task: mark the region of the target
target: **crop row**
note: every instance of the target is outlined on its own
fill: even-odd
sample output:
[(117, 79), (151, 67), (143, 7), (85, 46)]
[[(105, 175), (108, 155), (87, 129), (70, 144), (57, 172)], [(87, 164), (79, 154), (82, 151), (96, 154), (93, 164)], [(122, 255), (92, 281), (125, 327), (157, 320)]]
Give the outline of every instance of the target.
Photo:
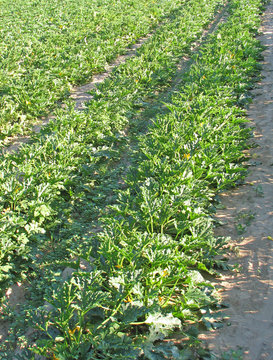
[(159, 23), (173, 14), (184, 5), (184, 0), (130, 1), (113, 1), (87, 0), (38, 1), (30, 0), (13, 2), (6, 0), (1, 2), (0, 9), (1, 26), (0, 31), (0, 92), (1, 96), (0, 105), (0, 142), (8, 136), (25, 132), (30, 122), (47, 113), (56, 101), (66, 97), (72, 85), (86, 82), (92, 78), (93, 74), (103, 71), (106, 64), (111, 61), (139, 38), (145, 35)]
[(126, 179), (127, 188), (119, 193), (119, 200), (103, 218), (104, 230), (97, 235), (97, 246), (80, 255), (87, 259), (91, 253), (90, 272), (79, 270), (47, 299), (53, 307), (44, 317), (38, 312), (38, 325), (46, 337), (37, 339), (34, 351), (56, 359), (192, 359), (195, 355), (188, 349), (175, 347), (171, 342), (162, 342), (174, 329), (182, 329), (189, 321), (211, 322), (210, 307), (216, 301), (211, 292), (211, 285), (205, 279), (206, 273), (211, 274), (222, 263), (214, 257), (223, 251), (223, 240), (213, 236), (212, 201), (216, 193), (229, 186), (234, 186), (244, 173), (242, 149), (246, 148), (249, 130), (244, 127), (244, 107), (250, 100), (247, 95), (259, 73), (257, 61), (260, 57), (261, 47), (255, 36), (259, 25), (262, 0), (231, 0), (230, 5), (230, 15), (228, 19), (201, 49), (190, 69), (184, 76), (178, 90), (168, 105), (169, 113), (156, 117), (147, 134), (140, 137), (135, 163)]

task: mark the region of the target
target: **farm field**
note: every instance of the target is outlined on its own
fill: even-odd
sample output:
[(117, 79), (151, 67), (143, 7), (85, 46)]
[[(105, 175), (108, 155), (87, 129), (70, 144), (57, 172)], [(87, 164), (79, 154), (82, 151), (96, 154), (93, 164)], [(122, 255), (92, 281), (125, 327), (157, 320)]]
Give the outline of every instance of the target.
[[(56, 117), (16, 153), (3, 153), (0, 165), (0, 222), (1, 232), (0, 279), (3, 302), (1, 313), (2, 322), (9, 325), (10, 333), (3, 336), (0, 352), (3, 358), (36, 359), (35, 354), (50, 359), (212, 359), (207, 351), (199, 346), (198, 327), (217, 328), (221, 319), (213, 318), (213, 311), (222, 306), (209, 280), (226, 267), (226, 238), (214, 236), (214, 213), (221, 207), (217, 194), (240, 183), (246, 174), (244, 150), (252, 131), (245, 126), (245, 106), (251, 102), (249, 92), (259, 77), (262, 46), (256, 38), (264, 0), (189, 0), (185, 1), (125, 2), (92, 1), (92, 5), (105, 21), (98, 24), (117, 31), (108, 31), (102, 58), (98, 67), (86, 62), (83, 69), (74, 63), (77, 47), (71, 61), (72, 67), (67, 67), (68, 59), (56, 63), (56, 67), (66, 72), (64, 87), (66, 92), (71, 83), (80, 83), (90, 78), (130, 44), (154, 28), (153, 34), (138, 50), (136, 55), (114, 69), (110, 76), (92, 92), (93, 97), (84, 111), (76, 111), (69, 100), (65, 109), (56, 109)], [(10, 307), (6, 291), (19, 283), (25, 289), (24, 300), (20, 307)], [(63, 95), (47, 86), (46, 76), (41, 76), (41, 82), (52, 100), (34, 114), (28, 109), (31, 120), (47, 110)], [(90, 2), (80, 1), (81, 8), (67, 1), (66, 19), (76, 17)], [(46, 20), (54, 2), (38, 3)], [(37, 15), (33, 1), (25, 2), (34, 23)], [(134, 15), (143, 21), (136, 30), (130, 6), (139, 9)], [(165, 340), (175, 333), (188, 340), (178, 343)], [(126, 38), (120, 47), (106, 47), (122, 37)], [(110, 22), (112, 14), (120, 14), (120, 20)], [(13, 121), (5, 119), (4, 128), (12, 127)], [(82, 32), (72, 27), (69, 37)], [(128, 28), (121, 28), (119, 21), (128, 22)], [(29, 94), (28, 84), (23, 86), (23, 93)], [(52, 37), (51, 52), (57, 42)], [(94, 23), (86, 18), (86, 27)], [(90, 37), (96, 28), (89, 28)], [(86, 54), (91, 51), (86, 42)], [(201, 43), (195, 51), (196, 42)]]
[(0, 145), (12, 135), (25, 133), (33, 123), (55, 105), (57, 101), (65, 98), (73, 85), (85, 82), (95, 74), (102, 71), (107, 63), (114, 59), (118, 54), (122, 54), (127, 47), (135, 43), (138, 38), (142, 37), (152, 30), (159, 22), (172, 15), (182, 6), (184, 1), (179, 0), (171, 1), (162, 0), (154, 1), (121, 1), (81, 0), (77, 1), (65, 0), (59, 1), (53, 0), (36, 2), (32, 0), (11, 2), (10, 0), (3, 0), (0, 7), (0, 92), (1, 96), (0, 111)]

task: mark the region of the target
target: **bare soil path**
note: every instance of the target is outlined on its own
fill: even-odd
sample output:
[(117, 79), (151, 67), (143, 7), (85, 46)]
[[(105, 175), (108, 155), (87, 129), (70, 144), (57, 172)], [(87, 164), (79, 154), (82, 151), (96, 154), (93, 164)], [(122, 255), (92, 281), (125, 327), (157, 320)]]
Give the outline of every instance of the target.
[(224, 313), (229, 317), (222, 329), (202, 335), (211, 350), (217, 357), (222, 358), (220, 354), (234, 350), (231, 359), (239, 359), (237, 349), (241, 349), (243, 358), (247, 360), (273, 360), (273, 354), (273, 202), (273, 148), (272, 144), (273, 134), (273, 2), (271, 0), (263, 17), (260, 40), (266, 47), (262, 64), (262, 80), (253, 92), (254, 99), (248, 111), (248, 115), (251, 125), (255, 126), (254, 141), (257, 147), (251, 150), (252, 158), (250, 162), (249, 174), (244, 185), (220, 196), (225, 208), (217, 213), (217, 218), (225, 223), (217, 231), (218, 235), (230, 236), (234, 245), (238, 246), (237, 256), (233, 256), (231, 262), (239, 264), (240, 272), (226, 275), (216, 284), (220, 287), (223, 300), (231, 306)]

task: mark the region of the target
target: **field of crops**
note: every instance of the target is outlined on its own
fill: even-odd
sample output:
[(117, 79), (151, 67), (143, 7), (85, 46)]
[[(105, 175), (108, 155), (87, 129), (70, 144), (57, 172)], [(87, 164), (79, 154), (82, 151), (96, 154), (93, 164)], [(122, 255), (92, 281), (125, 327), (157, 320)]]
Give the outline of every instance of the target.
[(26, 132), (30, 124), (46, 113), (59, 100), (65, 98), (72, 85), (88, 81), (94, 74), (103, 70), (106, 64), (112, 60), (140, 37), (145, 35), (161, 21), (178, 10), (182, 5), (184, 1), (179, 0), (171, 1), (166, 0), (148, 1), (121, 1), (81, 0), (77, 1), (67, 0), (58, 1), (54, 0), (36, 2), (32, 0), (13, 2), (9, 0), (1, 1), (0, 14), (1, 23), (0, 28), (0, 92), (1, 96), (0, 109), (0, 144), (9, 136)]
[[(251, 100), (248, 93), (259, 76), (259, 61), (262, 49), (256, 37), (264, 0), (175, 0), (137, 1), (79, 0), (17, 1), (3, 0), (0, 6), (1, 30), (1, 68), (0, 73), (1, 113), (1, 139), (29, 130), (32, 123), (51, 109), (58, 100), (64, 100), (72, 84), (85, 83), (139, 38), (154, 29), (152, 36), (140, 47), (136, 54), (114, 70), (109, 77), (92, 92), (93, 97), (84, 111), (77, 111), (69, 100), (65, 109), (56, 109), (56, 117), (16, 153), (3, 153), (0, 164), (0, 280), (3, 303), (0, 315), (3, 321), (10, 321), (10, 334), (0, 345), (1, 359), (10, 359), (17, 352), (17, 359), (36, 359), (36, 353), (47, 359), (69, 360), (106, 359), (156, 360), (171, 359), (213, 359), (198, 343), (198, 327), (217, 328), (221, 319), (215, 318), (212, 310), (221, 306), (208, 279), (225, 267), (226, 238), (215, 238), (213, 215), (219, 206), (218, 193), (241, 182), (246, 170), (242, 163), (250, 132), (245, 126), (245, 107)], [(21, 281), (26, 289), (25, 302), (18, 308), (12, 308), (5, 297), (6, 289)], [(174, 331), (187, 340), (178, 345), (166, 340)], [(195, 42), (200, 42), (198, 49), (194, 50)], [(209, 28), (210, 32), (204, 37), (204, 31)]]

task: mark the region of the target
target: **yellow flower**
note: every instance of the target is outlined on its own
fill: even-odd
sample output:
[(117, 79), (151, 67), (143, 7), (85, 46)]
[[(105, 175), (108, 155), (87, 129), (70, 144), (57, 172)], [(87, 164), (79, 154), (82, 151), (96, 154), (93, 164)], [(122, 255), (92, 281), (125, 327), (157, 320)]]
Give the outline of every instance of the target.
[(166, 270), (164, 270), (163, 273), (163, 277), (167, 276), (168, 275), (168, 271)]
[(184, 154), (183, 157), (185, 159), (189, 160), (190, 156), (189, 152), (188, 154)]
[(10, 211), (10, 208), (9, 207), (5, 209), (0, 213), (4, 215), (6, 212)]
[(76, 326), (73, 330), (68, 329), (70, 330), (68, 330), (69, 334), (70, 335), (74, 335), (75, 331), (79, 331), (80, 330), (80, 326)]

